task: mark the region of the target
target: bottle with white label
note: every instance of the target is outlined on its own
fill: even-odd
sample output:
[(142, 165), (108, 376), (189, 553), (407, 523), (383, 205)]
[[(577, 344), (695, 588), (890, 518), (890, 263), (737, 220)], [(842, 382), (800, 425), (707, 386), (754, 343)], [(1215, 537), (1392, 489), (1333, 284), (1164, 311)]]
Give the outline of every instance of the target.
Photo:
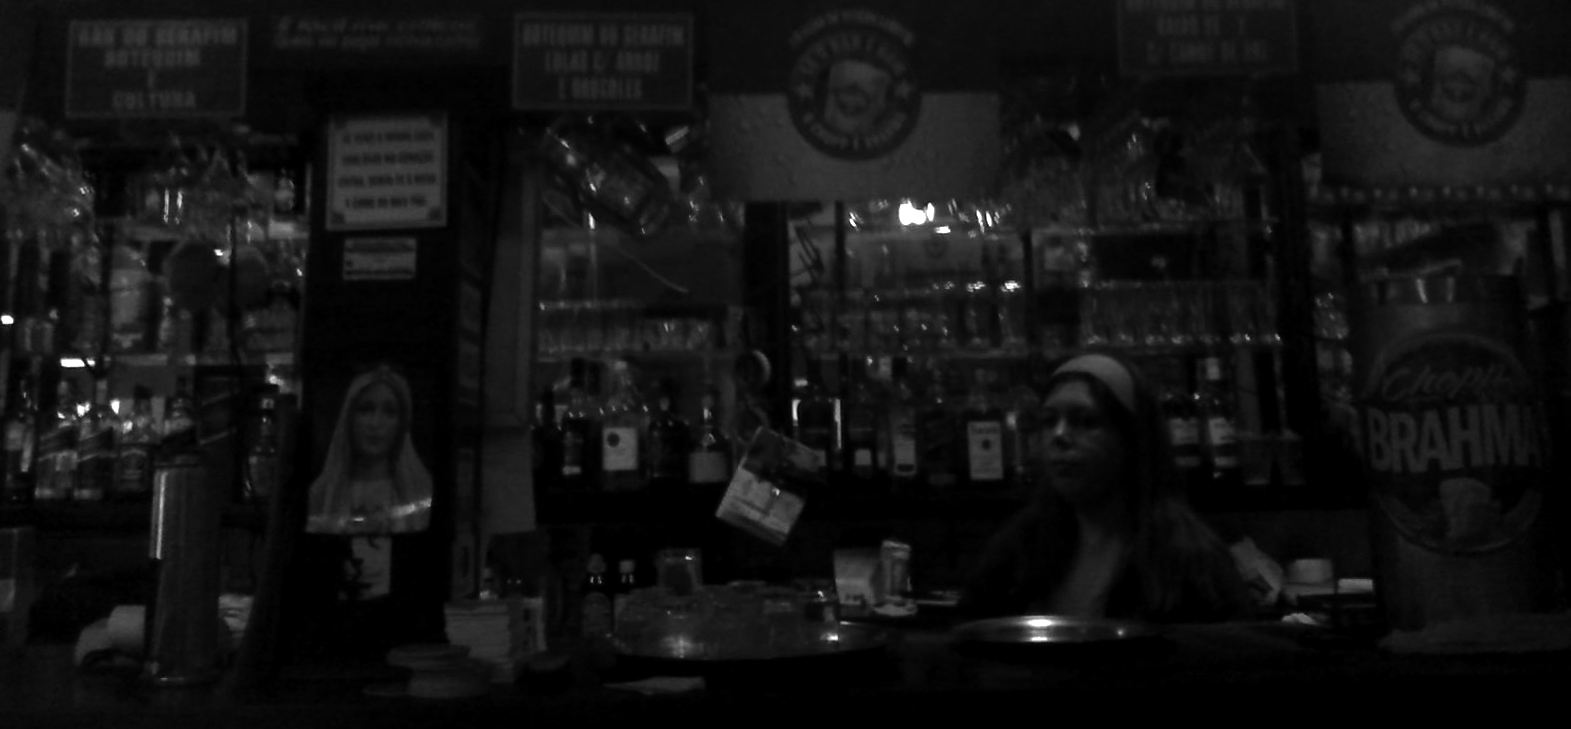
[(643, 442), (647, 439), (650, 414), (626, 361), (617, 359), (611, 366), (611, 388), (605, 403), (601, 420), (601, 455), (600, 464), (602, 489), (606, 491), (632, 491), (641, 489), (646, 485)]
[(882, 488), (882, 468), (878, 429), (881, 405), (869, 381), (867, 361), (863, 359), (842, 361), (848, 389), (844, 410), (844, 470), (860, 488)]
[(793, 415), (795, 439), (813, 452), (823, 466), (821, 470), (825, 474), (836, 467), (841, 448), (841, 402), (824, 387), (819, 360), (811, 356), (807, 361), (805, 382), (795, 406)]
[(891, 383), (885, 411), (884, 432), (880, 438), (887, 444), (887, 452), (882, 462), (887, 468), (892, 491), (907, 492), (917, 489), (921, 483), (920, 475), (916, 396), (910, 386), (907, 357), (897, 356), (891, 362)]
[(1004, 486), (1008, 479), (1009, 466), (1005, 451), (1005, 415), (991, 396), (991, 373), (985, 369), (977, 369), (961, 417), (964, 441), (965, 465), (963, 475), (967, 484), (973, 487), (991, 488)]

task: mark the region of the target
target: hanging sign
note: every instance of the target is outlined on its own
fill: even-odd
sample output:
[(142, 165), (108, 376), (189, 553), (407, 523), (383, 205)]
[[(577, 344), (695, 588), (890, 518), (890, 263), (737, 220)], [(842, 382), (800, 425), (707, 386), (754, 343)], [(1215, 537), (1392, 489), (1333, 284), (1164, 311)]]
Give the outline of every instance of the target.
[(713, 27), (730, 30), (713, 34), (710, 67), (710, 156), (717, 193), (733, 200), (816, 200), (915, 197), (934, 199), (979, 196), (992, 184), (1000, 156), (996, 41), (987, 13), (955, 14), (946, 4), (933, 2), (879, 2), (853, 5), (780, 3), (767, 6), (733, 3), (716, 5)]
[(1571, 56), (1562, 47), (1571, 30), (1562, 0), (1325, 0), (1311, 6), (1315, 32), (1316, 101), (1325, 179), (1330, 183), (1386, 187), (1466, 185), (1470, 187), (1559, 182), (1571, 178), (1571, 79)]
[(692, 102), (693, 17), (689, 14), (522, 13), (515, 16), (512, 91), (512, 105), (515, 110), (686, 110)]
[(445, 226), (447, 219), (446, 178), (446, 115), (439, 114), (333, 118), (328, 128), (327, 211), (327, 230), (390, 229)]
[(280, 15), (272, 19), (268, 43), (271, 59), (292, 67), (327, 64), (355, 66), (388, 66), (421, 64), (473, 62), (483, 54), (486, 37), (481, 16), (471, 14), (359, 15), (308, 13)]
[(1186, 76), (1288, 74), (1298, 72), (1296, 0), (1117, 0), (1117, 35), (1120, 73), (1127, 76), (1161, 75)]
[(72, 20), (68, 26), (65, 114), (68, 118), (157, 118), (201, 116), (240, 116), (246, 108), (247, 20), (202, 18), (175, 20)]

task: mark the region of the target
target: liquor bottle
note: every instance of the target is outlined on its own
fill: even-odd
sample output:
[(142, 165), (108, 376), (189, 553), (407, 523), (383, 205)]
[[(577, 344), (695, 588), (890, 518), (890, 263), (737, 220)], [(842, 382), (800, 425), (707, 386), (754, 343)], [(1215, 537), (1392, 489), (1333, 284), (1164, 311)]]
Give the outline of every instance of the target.
[(580, 598), (581, 631), (583, 636), (589, 638), (601, 638), (610, 636), (614, 628), (614, 599), (613, 588), (607, 581), (605, 576), (606, 564), (602, 555), (596, 553), (590, 555)]
[(1037, 417), (1041, 399), (1031, 380), (1032, 373), (1048, 371), (1045, 364), (1033, 358), (1024, 363), (1016, 370), (1007, 388), (997, 390), (997, 407), (1004, 415), (1004, 451), (1006, 455), (1006, 468), (1017, 484), (1028, 485), (1033, 482), (1037, 473), (1038, 441), (1036, 437), (1038, 432)]
[(38, 416), (32, 377), (26, 373), (19, 373), (13, 382), (13, 390), (6, 399), (6, 411), (3, 418), (5, 463), (4, 482), (0, 486), (0, 504), (25, 504), (33, 502), (35, 482), (35, 469), (34, 456), (37, 439), (37, 424)]
[(150, 316), (149, 283), (152, 277), (138, 243), (124, 235), (112, 240), (110, 248), (109, 305), (108, 319), (111, 351), (125, 353), (147, 351)]
[(278, 392), (276, 386), (264, 386), (256, 395), (252, 437), (247, 449), (241, 501), (255, 503), (266, 503), (276, 493), (281, 483), (282, 469), (276, 412)]
[(622, 617), (624, 608), (637, 586), (636, 575), (636, 561), (631, 559), (623, 559), (618, 561), (618, 574), (616, 583), (613, 588), (613, 625)]
[(563, 452), (564, 432), (557, 418), (556, 399), (554, 389), (547, 387), (542, 389), (535, 408), (535, 423), (532, 434), (534, 447), (533, 468), (535, 487), (543, 491), (555, 491), (560, 489), (563, 470)]
[(1203, 426), (1202, 434), (1204, 451), (1210, 466), (1211, 479), (1215, 485), (1225, 488), (1240, 486), (1242, 482), (1239, 447), (1236, 438), (1236, 417), (1232, 396), (1221, 359), (1213, 354), (1202, 358), (1202, 382), (1197, 394), (1197, 406)]
[(116, 448), (115, 477), (108, 498), (114, 501), (131, 502), (144, 501), (150, 498), (152, 490), (153, 463), (158, 442), (158, 437), (152, 413), (150, 388), (138, 384), (134, 389), (133, 400), (130, 413), (121, 419), (121, 430)]
[(616, 360), (611, 367), (612, 381), (601, 419), (601, 488), (612, 492), (640, 490), (646, 485), (644, 476), (647, 454), (644, 447), (650, 418), (648, 408), (634, 380), (630, 367), (625, 360)]
[(34, 491), (36, 501), (64, 501), (73, 499), (76, 485), (77, 437), (78, 412), (74, 391), (69, 381), (62, 379), (57, 387), (56, 408), (40, 429), (37, 450), (37, 478)]
[[(1198, 402), (1194, 393), (1174, 382), (1167, 386), (1162, 395), (1161, 406), (1167, 422), (1173, 451), (1174, 464), (1182, 482), (1192, 489), (1199, 483), (1204, 462)], [(1188, 380), (1185, 376), (1179, 380)]]
[(843, 469), (856, 482), (864, 487), (872, 488), (878, 486), (883, 474), (879, 436), (879, 422), (882, 410), (878, 397), (869, 380), (867, 358), (860, 358), (853, 362), (842, 355), (843, 370), (848, 389), (844, 410), (844, 460)]
[(700, 417), (692, 435), (692, 447), (688, 455), (688, 482), (694, 485), (727, 483), (731, 476), (731, 445), (720, 426), (719, 417), (719, 398), (712, 385), (707, 383), (700, 399)]
[(159, 448), (161, 452), (172, 452), (196, 448), (199, 442), (198, 438), (196, 404), (191, 393), (189, 377), (181, 374), (176, 381), (176, 386), (166, 402)]
[(958, 469), (963, 459), (960, 425), (955, 408), (948, 398), (947, 381), (942, 366), (934, 363), (929, 369), (929, 379), (917, 412), (919, 455), (918, 468), (928, 489), (943, 490), (956, 486), (958, 481)]
[(820, 361), (811, 355), (807, 361), (805, 379), (793, 412), (795, 439), (816, 454), (823, 465), (823, 472), (838, 471), (838, 461), (841, 450), (841, 402), (825, 388)]
[(1005, 446), (1004, 413), (996, 404), (992, 395), (992, 377), (988, 370), (979, 367), (974, 373), (973, 380), (961, 417), (964, 431), (965, 483), (971, 487), (994, 488), (1004, 486), (1009, 476)]
[(900, 493), (918, 489), (920, 482), (917, 413), (916, 397), (909, 383), (908, 358), (898, 355), (891, 362), (891, 382), (884, 423), (882, 440), (887, 444), (887, 452), (882, 462), (887, 468), (892, 490)]
[(109, 381), (107, 376), (95, 376), (92, 397), (88, 410), (78, 419), (77, 436), (77, 482), (73, 497), (76, 501), (103, 501), (113, 487), (115, 466), (116, 440), (121, 425), (120, 420), (109, 404)]
[(562, 457), (560, 475), (560, 487), (571, 492), (589, 490), (597, 487), (599, 475), (600, 409), (593, 399), (589, 388), (587, 363), (583, 358), (571, 359), (567, 403), (561, 419), (562, 441)]
[(662, 378), (656, 401), (656, 408), (650, 420), (648, 432), (648, 464), (647, 473), (649, 484), (652, 488), (672, 488), (684, 486), (688, 483), (689, 437), (689, 423), (674, 411), (674, 400), (677, 394), (677, 388), (673, 378)]

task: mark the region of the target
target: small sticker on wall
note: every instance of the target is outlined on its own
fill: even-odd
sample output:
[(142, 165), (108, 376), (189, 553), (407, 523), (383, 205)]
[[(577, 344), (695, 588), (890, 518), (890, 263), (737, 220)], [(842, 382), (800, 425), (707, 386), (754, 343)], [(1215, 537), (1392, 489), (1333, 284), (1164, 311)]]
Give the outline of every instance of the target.
[(417, 241), (412, 237), (379, 237), (375, 238), (349, 238), (344, 241), (343, 276), (344, 281), (390, 281), (413, 280), (416, 275)]

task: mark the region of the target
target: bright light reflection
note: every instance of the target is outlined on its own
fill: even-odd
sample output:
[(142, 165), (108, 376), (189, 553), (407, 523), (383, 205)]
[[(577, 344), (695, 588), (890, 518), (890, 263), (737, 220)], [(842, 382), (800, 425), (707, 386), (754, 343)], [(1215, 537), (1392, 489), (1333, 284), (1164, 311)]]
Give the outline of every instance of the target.
[(85, 360), (78, 358), (62, 358), (60, 361), (61, 368), (66, 369), (82, 369), (87, 366)]
[(1031, 618), (1026, 623), (1027, 627), (1034, 628), (1043, 628), (1050, 627), (1053, 622), (1051, 619), (1045, 618)]
[(902, 200), (898, 209), (898, 218), (901, 225), (910, 226), (916, 226), (925, 224), (933, 220), (936, 216), (936, 209), (931, 203), (919, 209), (910, 200)]
[(13, 325), (15, 320), (13, 316), (9, 314), (0, 315), (0, 325), (8, 326)]

